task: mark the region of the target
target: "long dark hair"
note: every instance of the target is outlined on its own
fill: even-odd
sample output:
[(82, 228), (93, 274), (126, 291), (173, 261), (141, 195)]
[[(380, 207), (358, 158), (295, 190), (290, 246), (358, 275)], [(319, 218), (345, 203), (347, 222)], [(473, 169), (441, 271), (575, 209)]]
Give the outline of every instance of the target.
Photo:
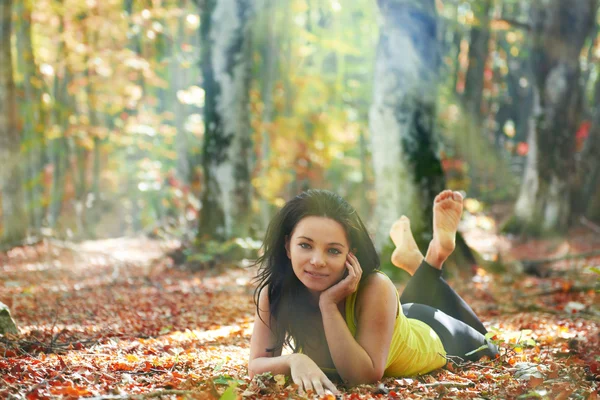
[(271, 221), (268, 227), (263, 244), (263, 254), (255, 263), (260, 266), (256, 279), (258, 285), (254, 293), (254, 300), (258, 311), (260, 293), (268, 286), (269, 309), (271, 317), (269, 324), (277, 340), (274, 348), (266, 350), (270, 352), (277, 350), (288, 344), (295, 351), (309, 344), (310, 335), (306, 333), (306, 318), (311, 312), (310, 295), (307, 289), (296, 277), (285, 249), (286, 238), (291, 237), (292, 233), (299, 221), (308, 216), (326, 217), (336, 221), (344, 228), (350, 247), (360, 263), (363, 272), (361, 283), (371, 273), (379, 267), (379, 257), (366, 228), (354, 208), (339, 195), (325, 190), (308, 190), (287, 202)]

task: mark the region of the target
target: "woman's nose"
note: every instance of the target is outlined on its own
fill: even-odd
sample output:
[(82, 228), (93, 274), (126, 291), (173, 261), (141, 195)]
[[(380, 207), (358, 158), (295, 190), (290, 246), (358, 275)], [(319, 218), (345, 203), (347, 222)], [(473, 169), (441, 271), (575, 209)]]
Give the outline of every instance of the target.
[(314, 254), (311, 260), (311, 264), (312, 264), (317, 267), (321, 267), (325, 266), (325, 262), (324, 257), (318, 254)]

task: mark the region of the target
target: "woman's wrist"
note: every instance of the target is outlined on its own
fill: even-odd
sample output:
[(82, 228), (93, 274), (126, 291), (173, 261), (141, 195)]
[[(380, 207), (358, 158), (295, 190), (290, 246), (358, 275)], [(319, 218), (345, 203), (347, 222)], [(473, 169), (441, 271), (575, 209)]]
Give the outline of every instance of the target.
[(322, 314), (330, 313), (331, 312), (338, 311), (338, 308), (336, 303), (330, 299), (327, 298), (323, 296), (319, 299), (319, 307)]
[(304, 354), (300, 353), (295, 353), (288, 355), (286, 360), (288, 368), (290, 369), (290, 373), (292, 369), (294, 364), (300, 361), (301, 358), (308, 357)]

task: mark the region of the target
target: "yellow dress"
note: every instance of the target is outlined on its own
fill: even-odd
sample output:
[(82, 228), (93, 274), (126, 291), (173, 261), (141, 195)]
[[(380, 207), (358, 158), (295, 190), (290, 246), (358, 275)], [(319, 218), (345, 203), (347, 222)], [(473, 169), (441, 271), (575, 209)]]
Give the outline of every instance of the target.
[[(398, 314), (395, 322), (393, 335), (385, 369), (384, 376), (391, 377), (413, 376), (427, 373), (442, 367), (446, 364), (446, 353), (439, 337), (435, 331), (426, 324), (418, 320), (407, 318), (403, 313), (398, 295)], [(346, 299), (345, 310), (346, 323), (351, 333), (355, 338), (357, 330), (355, 316), (355, 306), (358, 290)], [(335, 373), (334, 369), (322, 368), (325, 373)]]

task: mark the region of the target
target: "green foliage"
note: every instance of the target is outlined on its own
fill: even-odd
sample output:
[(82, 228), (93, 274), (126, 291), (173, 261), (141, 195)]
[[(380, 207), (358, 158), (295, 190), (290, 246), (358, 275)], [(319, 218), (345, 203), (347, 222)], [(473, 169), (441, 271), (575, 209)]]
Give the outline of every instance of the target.
[[(83, 2), (76, 0), (43, 0), (25, 3), (31, 7), (31, 17), (26, 17), (21, 4), (14, 12), (13, 46), (31, 41), (31, 53), (15, 61), (14, 77), (17, 84), (19, 113), (29, 133), (22, 136), (23, 168), (29, 171), (25, 189), (30, 199), (27, 209), (40, 221), (48, 219), (51, 189), (55, 183), (63, 188), (55, 192), (61, 216), (56, 225), (83, 238), (87, 235), (112, 236), (148, 231), (180, 235), (190, 230), (199, 213), (204, 173), (200, 154), (205, 136), (203, 113), (207, 102), (200, 71), (202, 60), (199, 11), (194, 2)], [(269, 0), (256, 14), (252, 24), (253, 56), (249, 111), (253, 134), (252, 171), (254, 226), (258, 236), (274, 210), (302, 189), (314, 187), (332, 189), (348, 198), (368, 225), (374, 203), (372, 162), (369, 150), (369, 110), (373, 88), (375, 55), (379, 31), (378, 12), (372, 1), (326, 2)], [(448, 186), (491, 201), (514, 199), (521, 175), (505, 166), (525, 155), (516, 153), (517, 138), (503, 132), (504, 147), (493, 145), (490, 139), (498, 130), (493, 126), (499, 104), (514, 102), (507, 82), (529, 56), (526, 32), (496, 21), (492, 29), (493, 53), (486, 64), (482, 109), (486, 123), (480, 127), (461, 107), (471, 29), (479, 24), (480, 3), (460, 0), (438, 7), (444, 52), (438, 92), (436, 131), (442, 134), (441, 160)], [(209, 246), (196, 255), (198, 262), (208, 262), (230, 251)], [(503, 12), (518, 21), (523, 11), (514, 0), (503, 0)], [(394, 276), (399, 270), (388, 263), (390, 249), (383, 249), (382, 268)], [(67, 175), (59, 176), (52, 156), (65, 156)], [(186, 157), (189, 176), (181, 176), (181, 158)], [(63, 138), (68, 144), (56, 152), (50, 147)], [(430, 161), (423, 169), (424, 174), (440, 166)], [(31, 23), (31, 38), (23, 37), (26, 24)], [(589, 62), (592, 77), (598, 68)], [(514, 227), (513, 232), (525, 232), (525, 227)], [(186, 150), (177, 145), (185, 140)]]
[(235, 400), (237, 399), (237, 395), (235, 389), (237, 385), (235, 384), (231, 384), (220, 397), (219, 399), (222, 400)]
[(186, 256), (186, 264), (192, 268), (203, 268), (222, 263), (229, 263), (238, 262), (243, 259), (256, 259), (261, 243), (248, 238), (245, 239), (238, 238), (226, 241), (206, 240), (198, 239), (193, 248), (186, 249), (184, 253)]

